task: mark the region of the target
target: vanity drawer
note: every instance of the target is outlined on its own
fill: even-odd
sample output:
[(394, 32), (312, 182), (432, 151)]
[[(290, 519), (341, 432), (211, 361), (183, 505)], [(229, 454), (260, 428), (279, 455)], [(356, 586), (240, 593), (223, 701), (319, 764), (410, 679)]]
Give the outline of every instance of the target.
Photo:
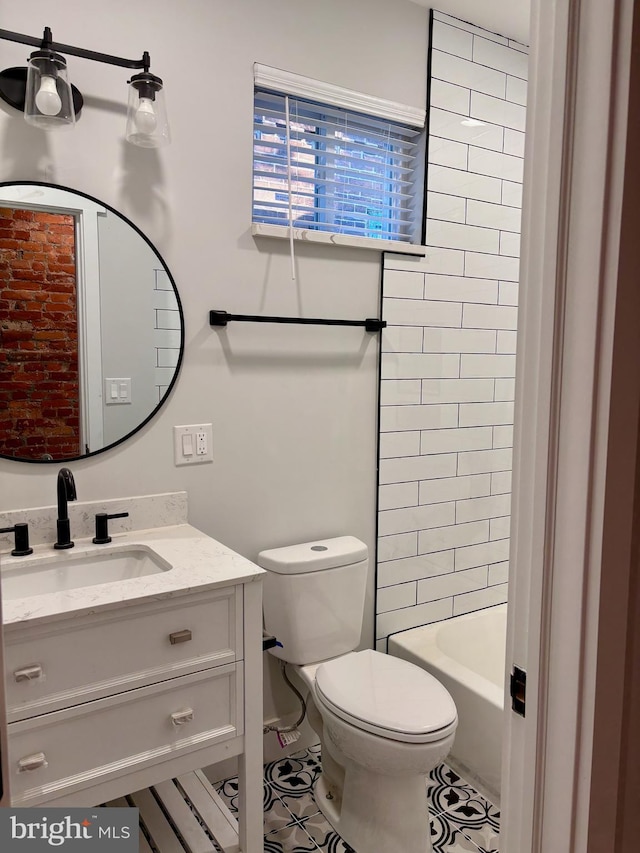
[(5, 632), (5, 690), (9, 723), (214, 666), (220, 666), (242, 658), (242, 588), (226, 587), (196, 596), (184, 596), (119, 609), (45, 625), (41, 628)]
[(8, 728), (10, 789), (12, 805), (25, 806), (47, 801), (124, 775), (241, 735), (243, 731), (242, 702), (242, 663), (223, 666), (181, 677), (36, 718), (10, 724)]

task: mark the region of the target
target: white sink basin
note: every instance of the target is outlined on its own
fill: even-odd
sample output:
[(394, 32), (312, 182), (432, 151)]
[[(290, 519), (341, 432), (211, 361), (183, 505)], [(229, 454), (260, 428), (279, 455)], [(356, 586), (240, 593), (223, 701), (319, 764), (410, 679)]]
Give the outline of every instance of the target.
[(2, 597), (7, 600), (64, 591), (107, 583), (117, 583), (169, 570), (173, 567), (150, 550), (139, 546), (88, 554), (60, 553), (29, 559), (24, 557), (25, 563), (6, 568), (2, 573)]

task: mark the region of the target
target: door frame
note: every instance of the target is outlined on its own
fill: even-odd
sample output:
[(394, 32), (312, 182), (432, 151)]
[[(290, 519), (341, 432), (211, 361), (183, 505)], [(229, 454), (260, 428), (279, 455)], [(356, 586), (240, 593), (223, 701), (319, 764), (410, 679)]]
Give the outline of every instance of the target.
[[(5, 679), (3, 676), (0, 680), (0, 800), (0, 808), (2, 808), (10, 806), (9, 771), (8, 764), (8, 735), (6, 713)], [(0, 671), (4, 674), (5, 670), (4, 665), (4, 641), (2, 607), (2, 600), (1, 583), (0, 586)]]
[(638, 641), (633, 628), (639, 593), (633, 570), (640, 524), (637, 483), (640, 388), (640, 305), (636, 272), (640, 266), (640, 229), (633, 229), (640, 204), (640, 174), (633, 160), (640, 133), (628, 116), (640, 114), (639, 62), (632, 52), (634, 0), (533, 0), (526, 152), (516, 395), (510, 594), (507, 660), (527, 670), (527, 716), (523, 719), (507, 709), (504, 758), (502, 853), (549, 853), (631, 850), (638, 820), (630, 795), (634, 763), (628, 753), (638, 742), (629, 708), (640, 702), (636, 694)]
[(52, 188), (42, 185), (27, 190), (19, 181), (0, 187), (0, 201), (13, 208), (49, 213), (69, 214), (75, 218), (75, 251), (78, 340), (79, 404), (80, 425), (78, 454), (83, 455), (86, 451), (104, 447), (104, 423), (100, 283), (100, 265), (98, 217), (107, 215), (107, 209), (99, 203), (57, 186)]

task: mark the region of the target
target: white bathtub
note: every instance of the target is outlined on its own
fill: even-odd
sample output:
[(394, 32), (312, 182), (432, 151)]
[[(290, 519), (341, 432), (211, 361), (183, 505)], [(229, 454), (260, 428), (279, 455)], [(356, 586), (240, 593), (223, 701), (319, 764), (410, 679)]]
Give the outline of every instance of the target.
[(414, 663), (431, 673), (448, 689), (458, 709), (459, 722), (451, 755), (452, 763), (491, 798), (499, 802), (501, 766), (502, 725), (504, 705), (505, 654), (507, 605), (503, 604), (440, 622), (394, 634), (389, 638), (388, 649), (389, 653)]

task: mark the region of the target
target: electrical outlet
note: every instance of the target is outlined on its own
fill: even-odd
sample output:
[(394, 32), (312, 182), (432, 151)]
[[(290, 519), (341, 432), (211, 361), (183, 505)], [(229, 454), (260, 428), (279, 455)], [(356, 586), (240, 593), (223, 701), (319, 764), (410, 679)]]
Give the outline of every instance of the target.
[(174, 426), (174, 462), (176, 466), (180, 465), (199, 464), (213, 461), (212, 446), (212, 424), (198, 424), (191, 425)]
[(200, 456), (207, 455), (208, 451), (208, 446), (207, 435), (206, 431), (198, 431), (196, 434), (196, 455)]

